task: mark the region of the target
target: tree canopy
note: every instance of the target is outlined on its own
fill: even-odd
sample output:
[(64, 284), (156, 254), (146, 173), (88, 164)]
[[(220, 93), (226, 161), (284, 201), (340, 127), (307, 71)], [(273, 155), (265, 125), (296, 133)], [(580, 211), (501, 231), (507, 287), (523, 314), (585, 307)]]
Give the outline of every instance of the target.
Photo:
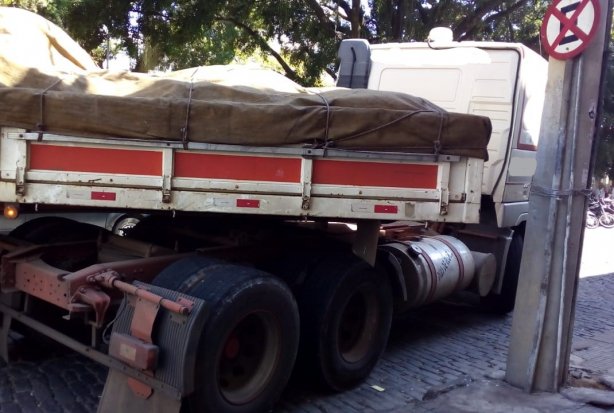
[(437, 26), (446, 26), (453, 30), (455, 40), (497, 40), (520, 41), (539, 51), (538, 32), (546, 0), (478, 0), (470, 2), (463, 0), (212, 0), (203, 1), (183, 0), (54, 0), (0, 0), (3, 4), (24, 7), (44, 15), (63, 27), (100, 61), (122, 48), (134, 61), (134, 70), (143, 71), (155, 68), (182, 68), (207, 64), (222, 64), (259, 53), (263, 60), (273, 63), (289, 77), (306, 85), (318, 84), (323, 71), (334, 74), (333, 66), (339, 42), (344, 38), (363, 37), (373, 43), (378, 42), (425, 40), (430, 29)]
[(601, 116), (598, 134), (599, 141), (596, 150), (595, 166), (594, 175), (600, 177), (608, 176), (614, 179), (614, 54), (614, 47), (611, 47), (608, 57), (606, 74), (605, 75), (605, 83), (601, 97), (602, 101)]

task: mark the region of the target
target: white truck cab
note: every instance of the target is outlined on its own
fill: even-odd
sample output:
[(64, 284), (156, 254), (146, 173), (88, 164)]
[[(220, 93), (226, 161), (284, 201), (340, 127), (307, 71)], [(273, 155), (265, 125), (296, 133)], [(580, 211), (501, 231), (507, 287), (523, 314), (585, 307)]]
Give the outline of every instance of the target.
[(497, 226), (501, 228), (517, 226), (526, 220), (530, 182), (536, 167), (536, 154), (547, 75), (547, 61), (522, 44), (491, 42), (453, 42), (449, 39), (407, 43), (395, 43), (371, 45), (363, 39), (344, 40), (339, 50), (340, 66), (337, 86), (403, 92), (422, 97), (438, 105), (447, 111), (488, 116), (491, 120), (493, 129), (488, 148), (489, 159), (484, 166), (482, 193), (486, 201), (492, 202), (496, 216)]

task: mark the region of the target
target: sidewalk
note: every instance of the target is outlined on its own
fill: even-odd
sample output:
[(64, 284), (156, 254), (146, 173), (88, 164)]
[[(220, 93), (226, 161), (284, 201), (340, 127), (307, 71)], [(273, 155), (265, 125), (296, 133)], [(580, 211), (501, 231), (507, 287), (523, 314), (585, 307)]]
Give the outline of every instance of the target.
[(614, 274), (581, 278), (579, 287), (568, 384), (558, 393), (535, 393), (529, 394), (504, 382), (505, 371), (497, 371), (485, 372), (484, 377), (460, 379), (429, 390), (420, 401), (411, 407), (395, 410), (395, 413), (415, 412), (465, 413), (485, 412), (490, 413), (591, 413), (614, 412)]
[(465, 387), (456, 389), (446, 393), (432, 400), (419, 403), (414, 408), (404, 409), (403, 412), (430, 413), (570, 413), (599, 413), (614, 411), (614, 390), (597, 390), (577, 387), (571, 388), (565, 388), (559, 393), (538, 393), (528, 394), (500, 380), (486, 380), (474, 381)]

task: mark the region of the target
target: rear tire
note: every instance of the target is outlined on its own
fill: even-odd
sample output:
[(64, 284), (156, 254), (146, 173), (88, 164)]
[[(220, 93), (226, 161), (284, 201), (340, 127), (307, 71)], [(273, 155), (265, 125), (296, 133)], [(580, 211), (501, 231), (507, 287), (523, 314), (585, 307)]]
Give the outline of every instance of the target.
[(392, 295), (387, 277), (352, 255), (345, 257), (331, 257), (320, 262), (299, 291), (299, 309), (301, 317), (301, 346), (299, 352), (302, 368), (328, 389), (339, 391), (353, 387), (363, 381), (370, 373), (384, 351), (388, 339), (392, 317)]
[(522, 233), (516, 232), (513, 237), (508, 250), (508, 253), (502, 286), (500, 294), (492, 293), (480, 298), (480, 307), (490, 313), (504, 315), (514, 310), (516, 295), (524, 241), (524, 237)]
[(291, 374), (298, 348), (299, 326), (297, 305), (289, 289), (282, 281), (256, 269), (223, 263), (217, 260), (199, 257), (194, 257), (179, 261), (161, 272), (152, 283), (168, 288), (172, 288), (205, 300), (212, 310), (201, 335), (196, 365), (196, 390), (186, 402), (192, 412), (225, 412), (240, 413), (269, 411), (280, 396)]

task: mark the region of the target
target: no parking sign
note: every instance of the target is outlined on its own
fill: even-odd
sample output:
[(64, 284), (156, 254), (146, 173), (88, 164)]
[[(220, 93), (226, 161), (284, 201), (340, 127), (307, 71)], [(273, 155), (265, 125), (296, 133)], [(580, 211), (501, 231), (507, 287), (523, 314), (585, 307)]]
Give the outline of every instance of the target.
[(586, 48), (593, 37), (598, 27), (600, 15), (600, 8), (598, 0), (555, 0), (553, 4), (548, 7), (541, 28), (541, 41), (550, 56), (561, 60), (573, 58), (578, 55)]

